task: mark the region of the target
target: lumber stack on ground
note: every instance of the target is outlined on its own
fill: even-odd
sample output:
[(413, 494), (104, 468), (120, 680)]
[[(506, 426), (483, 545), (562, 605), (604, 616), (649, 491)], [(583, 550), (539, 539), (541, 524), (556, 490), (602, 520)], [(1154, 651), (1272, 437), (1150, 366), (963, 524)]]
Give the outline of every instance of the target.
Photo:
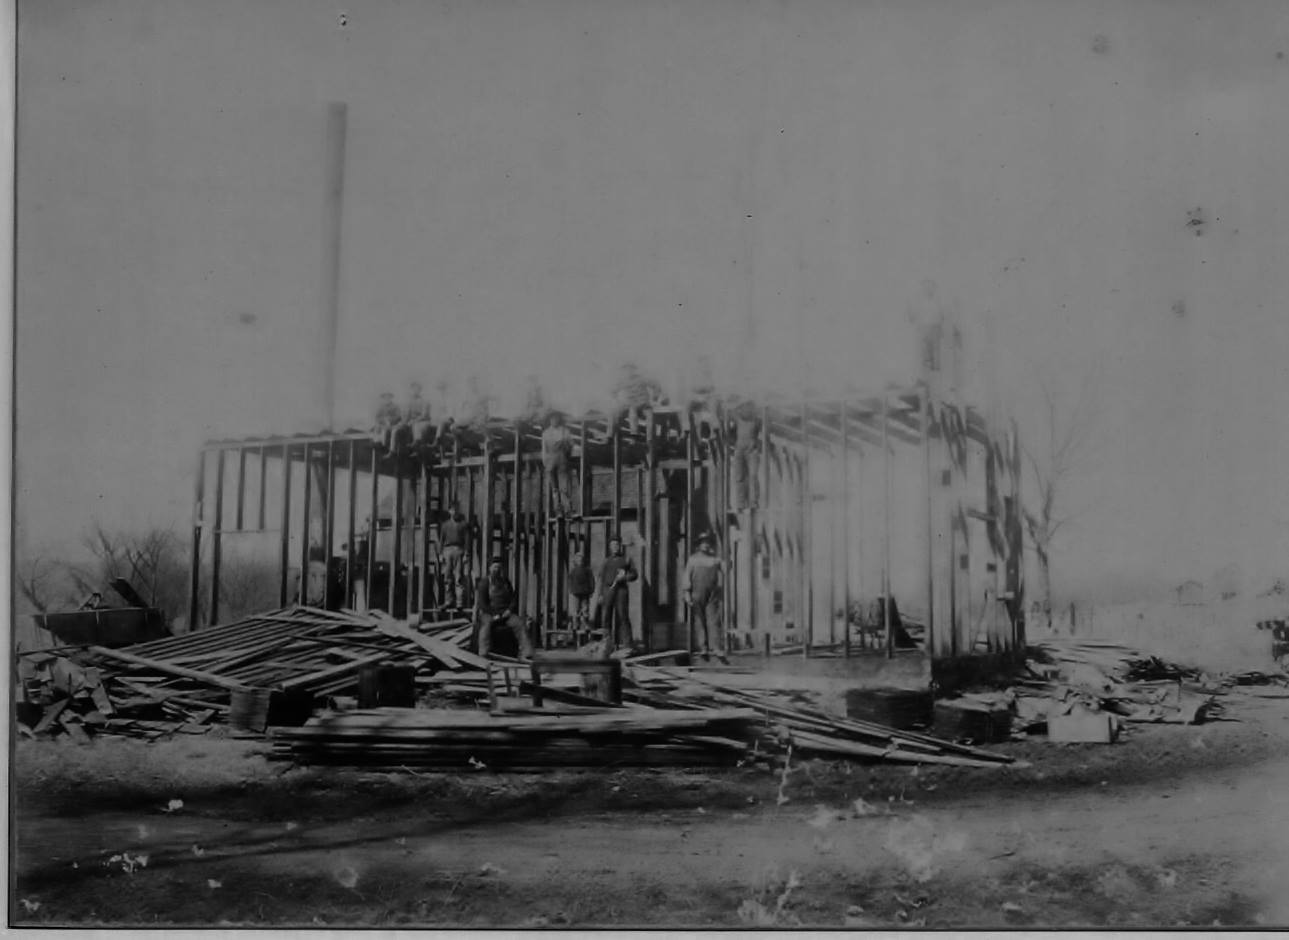
[(736, 762), (745, 749), (740, 741), (759, 717), (750, 709), (669, 710), (638, 708), (565, 710), (553, 715), (522, 714), (492, 714), (454, 710), (377, 709), (317, 716), (301, 728), (272, 731), (276, 755), (303, 763), (417, 767), (445, 769), (527, 769), (566, 766), (712, 766)]
[[(219, 721), (231, 714), (234, 696), (260, 695), (265, 701), (293, 703), (280, 713), (299, 712), (301, 701), (353, 694), (357, 689), (359, 672), (365, 666), (394, 663), (413, 667), (423, 677), (451, 674), (473, 678), (487, 661), (457, 646), (469, 640), (469, 621), (458, 619), (431, 625), (424, 633), (383, 616), (296, 606), (249, 616), (238, 621), (118, 649), (91, 646), (29, 653), (19, 659), (19, 732), (36, 737), (62, 731), (78, 738), (95, 733), (135, 735), (153, 739), (166, 733), (166, 720), (174, 731), (205, 724), (207, 710)], [(46, 722), (51, 708), (68, 699), (74, 707), (63, 706)], [(467, 677), (465, 684), (472, 691), (487, 686)]]

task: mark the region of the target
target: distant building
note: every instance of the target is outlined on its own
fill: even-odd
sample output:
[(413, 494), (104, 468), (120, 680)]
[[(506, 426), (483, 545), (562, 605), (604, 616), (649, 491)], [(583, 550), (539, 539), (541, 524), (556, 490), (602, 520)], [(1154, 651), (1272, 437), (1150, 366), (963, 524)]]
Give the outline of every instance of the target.
[(1196, 606), (1204, 604), (1204, 589), (1202, 583), (1194, 579), (1189, 579), (1176, 586), (1173, 590), (1175, 596), (1176, 604), (1180, 606)]

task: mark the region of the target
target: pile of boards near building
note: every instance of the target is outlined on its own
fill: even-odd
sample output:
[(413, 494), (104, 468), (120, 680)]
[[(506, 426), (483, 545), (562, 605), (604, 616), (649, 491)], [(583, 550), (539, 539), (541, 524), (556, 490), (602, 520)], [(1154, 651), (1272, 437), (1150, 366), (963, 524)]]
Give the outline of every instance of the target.
[(65, 733), (77, 739), (103, 734), (155, 738), (174, 733), (202, 733), (218, 722), (240, 730), (261, 731), (271, 723), (300, 723), (334, 697), (357, 696), (371, 666), (394, 663), (418, 677), (480, 669), (487, 661), (461, 648), (470, 631), (468, 621), (450, 620), (417, 630), (384, 616), (295, 607), (259, 614), (228, 624), (115, 649), (91, 645), (21, 653), (17, 660), (16, 710), (20, 735), (38, 737)]
[(626, 659), (615, 673), (615, 694), (607, 701), (573, 668), (542, 679), (528, 664), (494, 655), (485, 658), (467, 650), (472, 627), (464, 619), (412, 625), (385, 616), (294, 607), (251, 616), (233, 623), (117, 649), (95, 646), (66, 647), (20, 655), (18, 665), (18, 731), (29, 738), (67, 735), (79, 740), (107, 734), (155, 739), (178, 733), (203, 733), (220, 724), (242, 732), (269, 732), (277, 755), (298, 762), (400, 767), (530, 769), (558, 766), (718, 765), (763, 760), (794, 752), (854, 760), (999, 766), (1012, 758), (918, 732), (826, 713), (791, 693), (739, 687), (737, 675), (714, 676), (661, 664), (683, 661), (683, 650)]

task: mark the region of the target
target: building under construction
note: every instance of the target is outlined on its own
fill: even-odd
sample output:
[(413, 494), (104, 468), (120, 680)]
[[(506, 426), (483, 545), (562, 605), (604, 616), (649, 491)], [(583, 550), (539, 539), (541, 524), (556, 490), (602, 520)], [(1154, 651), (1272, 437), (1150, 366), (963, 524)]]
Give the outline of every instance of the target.
[[(274, 571), (279, 606), (298, 601), (333, 608), (372, 608), (415, 621), (439, 615), (447, 592), (439, 540), (440, 525), (454, 511), (467, 517), (469, 570), (477, 578), (491, 556), (502, 556), (537, 646), (566, 646), (579, 641), (566, 584), (570, 562), (584, 553), (596, 566), (612, 536), (621, 537), (641, 576), (630, 588), (631, 621), (643, 645), (656, 650), (696, 647), (680, 583), (699, 536), (709, 535), (724, 565), (721, 645), (728, 657), (778, 670), (848, 674), (907, 661), (915, 672), (950, 674), (967, 664), (1004, 659), (1024, 648), (1020, 446), (1015, 426), (961, 402), (941, 363), (944, 341), (926, 345), (921, 378), (907, 385), (833, 399), (712, 398), (706, 411), (685, 403), (567, 416), (573, 439), (574, 506), (581, 511), (566, 518), (555, 512), (541, 458), (541, 425), (498, 416), (454, 433), (454, 443), (429, 458), (389, 455), (366, 430), (207, 442), (200, 455), (195, 495), (190, 622), (195, 628), (246, 612), (230, 609), (230, 571)], [(736, 454), (750, 465), (751, 509), (735, 506), (731, 426), (735, 408), (756, 416), (756, 446)]]

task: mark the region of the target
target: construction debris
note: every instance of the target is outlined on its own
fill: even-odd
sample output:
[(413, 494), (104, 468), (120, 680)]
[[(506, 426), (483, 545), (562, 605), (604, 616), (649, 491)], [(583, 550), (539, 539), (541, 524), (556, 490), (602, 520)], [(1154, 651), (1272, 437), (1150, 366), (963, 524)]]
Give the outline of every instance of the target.
[[(601, 664), (593, 648), (532, 664), (497, 655), (482, 657), (466, 650), (472, 628), (465, 619), (412, 626), (383, 615), (294, 607), (249, 617), (231, 624), (118, 649), (89, 646), (25, 655), (20, 661), (19, 732), (34, 737), (65, 733), (80, 741), (95, 733), (155, 738), (178, 732), (202, 733), (219, 721), (251, 733), (271, 729), (277, 755), (301, 762), (390, 767), (532, 769), (555, 766), (717, 765), (767, 760), (791, 751), (862, 760), (997, 766), (1012, 758), (872, 721), (834, 716), (802, 700), (800, 694), (740, 688), (737, 674), (700, 677), (686, 670), (650, 665), (679, 658), (681, 651), (628, 658), (613, 667), (608, 686), (582, 673)], [(440, 707), (413, 709), (417, 692)], [(919, 710), (929, 711), (930, 695), (917, 694)]]
[(419, 633), (379, 613), (363, 614), (296, 606), (253, 616), (229, 624), (116, 649), (97, 646), (68, 647), (22, 654), (18, 660), (18, 733), (34, 737), (65, 733), (80, 741), (92, 734), (115, 734), (153, 739), (175, 733), (205, 733), (212, 721), (225, 719), (242, 730), (262, 731), (273, 718), (301, 723), (328, 697), (357, 694), (363, 668), (392, 662), (413, 668), (417, 679), (485, 670), (488, 661), (459, 647), (470, 633), (469, 621), (457, 619), (427, 626)]

